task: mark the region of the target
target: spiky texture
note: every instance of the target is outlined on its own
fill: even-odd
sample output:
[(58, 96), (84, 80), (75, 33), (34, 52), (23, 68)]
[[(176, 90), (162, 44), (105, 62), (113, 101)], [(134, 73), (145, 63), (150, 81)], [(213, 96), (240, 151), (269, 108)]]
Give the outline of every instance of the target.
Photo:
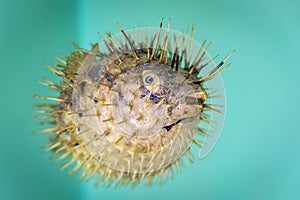
[(38, 96), (33, 97), (54, 101), (54, 104), (37, 104), (38, 112), (43, 114), (34, 117), (46, 119), (43, 123), (54, 126), (37, 132), (48, 134), (49, 140), (48, 150), (53, 152), (57, 160), (66, 160), (61, 169), (71, 168), (70, 174), (79, 171), (83, 174), (80, 179), (98, 177), (97, 186), (101, 183), (106, 186), (130, 185), (135, 186), (145, 179), (147, 184), (151, 185), (155, 181), (162, 182), (173, 175), (184, 163), (184, 159), (192, 163), (194, 158), (190, 150), (192, 144), (200, 148), (203, 144), (201, 140), (197, 139), (197, 134), (206, 137), (208, 132), (198, 127), (199, 122), (210, 123), (209, 112), (219, 111), (206, 101), (211, 96), (205, 86), (205, 82), (210, 80), (217, 76), (229, 66), (222, 66), (232, 53), (226, 57), (208, 73), (199, 77), (201, 70), (214, 61), (216, 57), (206, 60), (206, 53), (211, 43), (206, 44), (206, 39), (193, 57), (194, 50), (192, 45), (194, 30), (191, 31), (191, 38), (188, 37), (188, 31), (179, 36), (170, 37), (170, 21), (167, 29), (162, 29), (162, 21), (155, 34), (148, 36), (146, 30), (143, 36), (140, 29), (125, 32), (119, 25), (123, 40), (107, 33), (107, 39), (98, 34), (107, 50), (100, 49), (98, 44), (93, 45), (91, 50), (84, 49), (73, 43), (77, 50), (65, 59), (57, 57), (60, 62), (56, 67), (48, 67), (50, 71), (62, 78), (61, 84), (57, 84), (48, 80), (40, 83), (58, 91), (59, 97)]

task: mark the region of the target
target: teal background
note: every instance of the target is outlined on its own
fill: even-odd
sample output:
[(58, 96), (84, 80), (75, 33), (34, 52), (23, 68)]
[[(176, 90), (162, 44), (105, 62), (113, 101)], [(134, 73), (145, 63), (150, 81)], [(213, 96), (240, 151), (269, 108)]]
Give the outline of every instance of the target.
[[(242, 1), (237, 0), (215, 1), (188, 0), (182, 1), (163, 1), (159, 0), (145, 1), (113, 1), (55, 0), (47, 1), (35, 0), (19, 1), (0, 0), (0, 60), (1, 74), (0, 83), (2, 91), (0, 101), (0, 200), (22, 199), (153, 199), (300, 199), (300, 159), (299, 102), (300, 68), (299, 64), (300, 2), (295, 0), (264, 0)], [(78, 177), (59, 172), (60, 165), (50, 160), (50, 154), (41, 152), (41, 146), (47, 142), (44, 136), (30, 134), (38, 128), (35, 120), (31, 118), (33, 106), (37, 101), (31, 98), (32, 94), (52, 94), (49, 90), (33, 81), (46, 77), (58, 80), (47, 71), (43, 64), (52, 64), (56, 61), (53, 56), (60, 53), (69, 53), (73, 48), (69, 40), (73, 40), (87, 48), (91, 42), (99, 41), (96, 33), (108, 31), (118, 34), (117, 21), (126, 29), (139, 26), (158, 26), (162, 17), (171, 18), (171, 28), (180, 31), (191, 24), (195, 24), (195, 40), (199, 42), (206, 38), (214, 42), (210, 51), (211, 55), (220, 54), (222, 58), (233, 49), (238, 50), (231, 59), (232, 66), (222, 75), (227, 94), (227, 114), (224, 128), (220, 140), (210, 155), (203, 160), (198, 160), (175, 178), (164, 185), (154, 185), (148, 189), (142, 185), (133, 190), (127, 187), (116, 190), (101, 188), (95, 189), (92, 183), (77, 183)]]

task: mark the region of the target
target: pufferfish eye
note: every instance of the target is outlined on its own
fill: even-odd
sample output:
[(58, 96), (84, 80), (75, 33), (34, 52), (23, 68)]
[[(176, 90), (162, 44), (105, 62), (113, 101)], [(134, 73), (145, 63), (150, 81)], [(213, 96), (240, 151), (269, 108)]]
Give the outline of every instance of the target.
[(152, 84), (154, 80), (154, 77), (151, 75), (147, 75), (145, 78), (145, 82), (148, 84)]
[(159, 90), (160, 86), (160, 80), (157, 74), (150, 70), (144, 70), (142, 73), (142, 80), (146, 88), (153, 93), (155, 93)]

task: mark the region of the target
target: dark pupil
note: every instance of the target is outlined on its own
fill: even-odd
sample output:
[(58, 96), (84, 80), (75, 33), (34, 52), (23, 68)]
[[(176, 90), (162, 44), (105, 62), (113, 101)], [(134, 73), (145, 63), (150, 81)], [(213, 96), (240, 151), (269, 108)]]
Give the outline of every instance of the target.
[(145, 78), (145, 82), (148, 84), (149, 84), (153, 83), (154, 79), (154, 77), (152, 76), (148, 76)]

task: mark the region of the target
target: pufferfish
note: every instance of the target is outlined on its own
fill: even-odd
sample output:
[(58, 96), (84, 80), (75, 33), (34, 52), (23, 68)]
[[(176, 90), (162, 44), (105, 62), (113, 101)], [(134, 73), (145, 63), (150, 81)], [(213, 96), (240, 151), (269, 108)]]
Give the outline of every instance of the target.
[[(34, 97), (55, 102), (36, 104), (37, 112), (42, 114), (34, 117), (46, 119), (40, 123), (48, 125), (45, 129), (37, 131), (48, 135), (49, 141), (48, 150), (52, 152), (56, 160), (64, 162), (61, 169), (68, 169), (70, 174), (77, 172), (81, 173), (80, 180), (93, 178), (97, 185), (101, 184), (108, 187), (112, 185), (116, 187), (124, 185), (136, 186), (142, 182), (149, 185), (158, 182), (162, 182), (173, 176), (187, 161), (192, 163), (194, 159), (191, 147), (195, 145), (201, 150), (213, 148), (214, 142), (208, 142), (207, 138), (214, 138), (215, 142), (218, 134), (209, 134), (208, 129), (216, 123), (211, 119), (214, 114), (221, 111), (212, 103), (214, 98), (211, 91), (219, 88), (210, 88), (209, 82), (217, 78), (229, 65), (223, 66), (233, 52), (228, 55), (218, 65), (211, 67), (216, 57), (210, 58), (207, 53), (210, 44), (205, 39), (200, 46), (193, 40), (194, 30), (193, 26), (190, 37), (188, 31), (181, 33), (170, 30), (170, 20), (167, 29), (162, 28), (162, 21), (158, 28), (142, 28), (126, 31), (118, 24), (121, 33), (116, 35), (106, 34), (106, 39), (100, 34), (101, 44), (95, 43), (90, 50), (84, 49), (73, 43), (76, 50), (69, 55), (64, 55), (65, 59), (57, 57), (59, 62), (54, 66), (48, 66), (49, 70), (62, 79), (59, 84), (47, 79), (41, 83), (57, 91), (58, 97), (42, 96), (34, 95)], [(200, 126), (205, 123), (209, 125), (205, 128)]]

